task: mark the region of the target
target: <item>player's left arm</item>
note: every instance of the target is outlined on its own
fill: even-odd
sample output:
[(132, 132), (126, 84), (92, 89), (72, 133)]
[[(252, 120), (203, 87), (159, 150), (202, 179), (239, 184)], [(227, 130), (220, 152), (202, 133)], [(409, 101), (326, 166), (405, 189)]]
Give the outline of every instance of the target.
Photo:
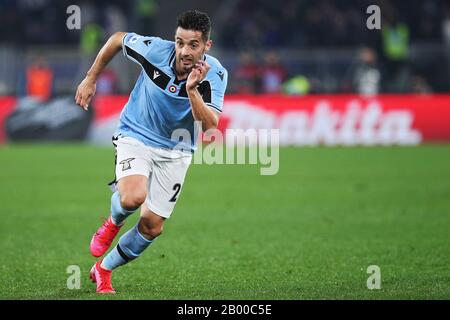
[[(209, 129), (213, 129), (217, 128), (220, 113), (209, 106), (205, 102), (197, 88), (200, 83), (205, 79), (207, 74), (210, 69), (209, 63), (201, 59), (196, 65), (189, 74), (186, 85), (186, 88), (190, 102), (193, 116), (196, 121), (201, 121), (202, 127), (202, 131), (205, 131)], [(211, 97), (213, 94), (211, 92)], [(213, 91), (213, 88), (210, 89)]]

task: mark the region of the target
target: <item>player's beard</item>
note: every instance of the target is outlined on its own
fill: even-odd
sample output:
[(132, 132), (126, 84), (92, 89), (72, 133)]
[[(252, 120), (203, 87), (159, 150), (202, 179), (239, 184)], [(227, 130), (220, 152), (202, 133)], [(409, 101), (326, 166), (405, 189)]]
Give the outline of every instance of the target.
[[(191, 72), (195, 65), (200, 59), (201, 58), (194, 59), (196, 58), (192, 58), (192, 60), (190, 60), (190, 64), (188, 65), (184, 65), (182, 60), (184, 59), (180, 56), (179, 55), (178, 62), (178, 63), (180, 67), (180, 71), (184, 72), (182, 73), (184, 74), (188, 74)], [(199, 57), (203, 56), (204, 53), (201, 53), (203, 54)]]
[(194, 60), (190, 60), (190, 64), (186, 65), (180, 60), (180, 66), (184, 73), (190, 73), (192, 70), (196, 62)]

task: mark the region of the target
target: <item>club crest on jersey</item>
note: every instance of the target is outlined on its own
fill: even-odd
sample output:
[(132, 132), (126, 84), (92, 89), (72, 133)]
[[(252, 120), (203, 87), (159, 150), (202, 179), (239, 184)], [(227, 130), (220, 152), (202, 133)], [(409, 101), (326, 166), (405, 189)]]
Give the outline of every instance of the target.
[(131, 165), (130, 162), (136, 158), (130, 158), (123, 160), (119, 163), (122, 164), (122, 171), (125, 171), (131, 169)]
[(170, 87), (169, 85), (169, 90), (171, 93), (175, 93), (177, 91), (177, 87), (175, 85), (171, 85)]

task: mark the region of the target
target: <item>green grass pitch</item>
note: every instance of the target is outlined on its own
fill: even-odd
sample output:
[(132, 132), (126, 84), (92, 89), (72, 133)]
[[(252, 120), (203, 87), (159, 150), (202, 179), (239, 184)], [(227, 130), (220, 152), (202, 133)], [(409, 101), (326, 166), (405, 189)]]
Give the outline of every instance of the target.
[[(118, 293), (112, 297), (95, 295), (95, 287), (88, 279), (89, 270), (95, 260), (89, 253), (90, 238), (109, 212), (110, 191), (105, 184), (113, 177), (113, 148), (69, 144), (65, 145), (14, 145), (0, 147), (0, 299), (450, 299), (450, 145), (429, 145), (420, 147), (362, 148), (284, 148), (280, 149), (280, 172), (273, 176), (260, 176), (258, 165), (192, 165), (173, 216), (166, 223), (163, 235), (137, 260), (117, 270), (113, 276), (113, 283)], [(66, 286), (68, 265), (78, 265), (81, 270), (81, 289), (69, 290)], [(381, 272), (381, 290), (369, 290), (366, 285), (369, 265), (379, 265)], [(125, 229), (134, 225), (138, 217), (136, 213), (127, 222)]]

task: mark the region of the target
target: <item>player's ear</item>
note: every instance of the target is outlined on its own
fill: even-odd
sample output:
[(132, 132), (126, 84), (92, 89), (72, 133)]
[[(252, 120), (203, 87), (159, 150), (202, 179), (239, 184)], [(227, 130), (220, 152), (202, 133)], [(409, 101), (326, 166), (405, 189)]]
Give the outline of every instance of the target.
[(208, 51), (209, 51), (212, 45), (212, 40), (210, 39), (211, 40), (207, 40), (205, 48), (206, 53)]

